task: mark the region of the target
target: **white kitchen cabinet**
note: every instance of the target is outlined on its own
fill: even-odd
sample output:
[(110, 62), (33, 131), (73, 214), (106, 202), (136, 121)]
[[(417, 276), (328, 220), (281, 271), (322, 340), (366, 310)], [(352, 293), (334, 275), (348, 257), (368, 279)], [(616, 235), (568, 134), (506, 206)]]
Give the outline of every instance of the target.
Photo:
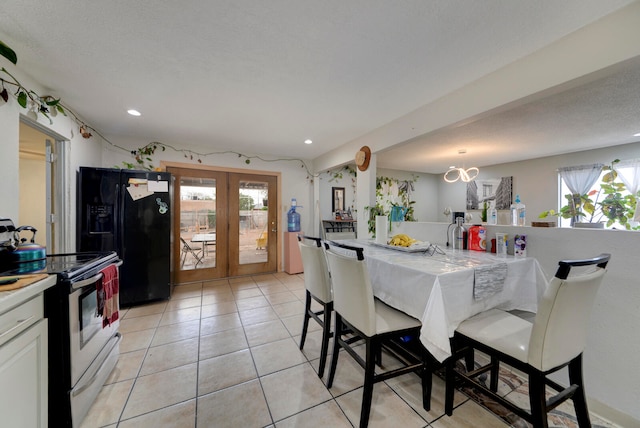
[(0, 413), (3, 426), (12, 427), (47, 427), (47, 319), (42, 319), (7, 343), (3, 344), (0, 348)]
[(48, 427), (48, 355), (47, 320), (43, 318), (43, 291), (55, 283), (55, 278), (50, 277), (19, 290), (0, 293), (0, 426), (13, 427)]

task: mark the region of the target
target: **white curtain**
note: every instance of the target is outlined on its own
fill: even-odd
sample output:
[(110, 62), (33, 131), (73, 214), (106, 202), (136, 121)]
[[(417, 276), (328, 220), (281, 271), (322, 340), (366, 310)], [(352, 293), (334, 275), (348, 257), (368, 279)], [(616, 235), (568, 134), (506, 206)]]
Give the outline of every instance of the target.
[[(580, 195), (586, 194), (597, 181), (603, 168), (604, 164), (594, 164), (592, 165), (585, 165), (559, 168), (558, 171), (569, 189), (574, 196), (574, 204), (579, 203)], [(572, 226), (575, 221), (580, 221), (575, 216), (571, 221)]]
[[(632, 159), (628, 160), (622, 161), (615, 165), (615, 169), (618, 174), (618, 176), (625, 185), (628, 191), (632, 194), (636, 196), (638, 191), (640, 188), (640, 159)], [(639, 199), (636, 206), (633, 221), (640, 221), (640, 199)]]

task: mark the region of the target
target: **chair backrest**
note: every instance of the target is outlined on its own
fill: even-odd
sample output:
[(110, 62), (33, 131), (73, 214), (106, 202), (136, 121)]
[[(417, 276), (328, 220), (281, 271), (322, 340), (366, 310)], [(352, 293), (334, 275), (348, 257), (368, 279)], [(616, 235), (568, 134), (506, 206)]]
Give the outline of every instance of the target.
[(367, 336), (373, 336), (376, 332), (375, 309), (373, 292), (363, 254), (363, 249), (333, 242), (325, 242), (325, 250), (333, 287), (334, 309), (348, 322)]
[(352, 239), (356, 239), (356, 233), (354, 232), (325, 232), (325, 239), (328, 240), (337, 240)]
[[(323, 302), (327, 303), (332, 301), (332, 287), (326, 260), (320, 238), (308, 237), (309, 236), (298, 235), (298, 242), (301, 254), (303, 266), (305, 286), (310, 293)], [(313, 241), (313, 245), (305, 243), (305, 240)]]
[[(610, 258), (610, 254), (603, 254), (593, 259), (568, 261), (561, 261), (555, 276), (548, 285), (538, 306), (538, 311), (535, 318), (529, 344), (529, 351), (528, 362), (537, 369), (544, 371), (557, 367), (568, 362), (583, 352), (585, 347), (590, 315), (599, 286), (606, 271), (606, 266)], [(584, 272), (574, 276), (568, 274), (573, 266), (583, 266), (590, 267)]]

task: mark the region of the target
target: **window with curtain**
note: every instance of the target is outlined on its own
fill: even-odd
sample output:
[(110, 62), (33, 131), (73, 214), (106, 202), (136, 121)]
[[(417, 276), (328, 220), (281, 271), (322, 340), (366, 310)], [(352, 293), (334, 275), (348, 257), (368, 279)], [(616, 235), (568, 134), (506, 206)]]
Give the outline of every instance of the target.
[[(597, 164), (560, 168), (558, 170), (561, 186), (561, 206), (566, 205), (570, 202), (564, 195), (573, 194), (574, 203), (580, 203), (580, 195), (587, 195), (595, 204), (597, 210), (583, 218), (576, 217), (568, 219), (558, 217), (560, 227), (571, 227), (576, 221), (597, 222), (604, 222), (606, 228), (625, 229), (640, 229), (640, 210), (636, 209), (638, 192), (640, 188), (640, 158), (620, 161), (616, 160), (610, 165)], [(622, 214), (629, 219), (625, 222), (618, 217)]]

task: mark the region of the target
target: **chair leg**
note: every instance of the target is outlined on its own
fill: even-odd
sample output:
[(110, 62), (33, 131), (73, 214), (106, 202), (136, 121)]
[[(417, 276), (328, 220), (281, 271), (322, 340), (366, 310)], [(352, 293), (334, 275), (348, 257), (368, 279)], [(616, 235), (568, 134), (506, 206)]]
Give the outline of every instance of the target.
[(334, 344), (333, 348), (331, 364), (327, 384), (327, 388), (331, 388), (334, 378), (337, 366), (340, 345), (338, 341), (342, 338), (343, 326), (342, 318), (336, 311), (335, 316), (334, 339)]
[(303, 349), (306, 338), (308, 327), (310, 317), (309, 313), (311, 305), (311, 294), (307, 289), (306, 293), (306, 297), (304, 315), (302, 332), (300, 342), (299, 349), (301, 350)]
[(529, 395), (531, 410), (532, 422), (533, 428), (548, 428), (546, 407), (545, 384), (545, 375), (539, 372), (529, 374)]
[(380, 342), (375, 339), (366, 338), (365, 377), (363, 391), (362, 403), (359, 428), (364, 428), (368, 426), (368, 423), (372, 401), (372, 396), (373, 392), (375, 371), (376, 360), (378, 356), (378, 349), (380, 346)]
[(455, 387), (455, 372), (454, 368), (457, 361), (456, 355), (454, 351), (454, 354), (445, 361), (445, 414), (451, 417), (453, 410)]
[(422, 353), (422, 358), (424, 362), (423, 368), (421, 372), (422, 387), (423, 401), (423, 406), (424, 410), (429, 411), (430, 409), (430, 404), (432, 389), (432, 374), (431, 365), (429, 362), (429, 356), (426, 351)]
[(494, 392), (497, 392), (498, 387), (499, 369), (499, 365), (500, 363), (498, 359), (492, 356), (491, 359), (490, 383), (490, 390)]
[(585, 396), (585, 392), (582, 371), (582, 354), (580, 354), (570, 362), (569, 367), (568, 366), (570, 384), (574, 385), (578, 385), (578, 388), (575, 392), (572, 398), (579, 427), (583, 428), (591, 426), (587, 404)]
[(465, 364), (467, 372), (473, 371), (475, 369), (474, 348), (470, 347), (466, 350), (465, 355)]
[(330, 302), (324, 304), (323, 313), (324, 311), (323, 328), (323, 332), (321, 350), (319, 366), (318, 375), (321, 379), (322, 375), (323, 377), (327, 356), (329, 339), (331, 334), (330, 328), (331, 326), (331, 320), (333, 304), (334, 303)]

